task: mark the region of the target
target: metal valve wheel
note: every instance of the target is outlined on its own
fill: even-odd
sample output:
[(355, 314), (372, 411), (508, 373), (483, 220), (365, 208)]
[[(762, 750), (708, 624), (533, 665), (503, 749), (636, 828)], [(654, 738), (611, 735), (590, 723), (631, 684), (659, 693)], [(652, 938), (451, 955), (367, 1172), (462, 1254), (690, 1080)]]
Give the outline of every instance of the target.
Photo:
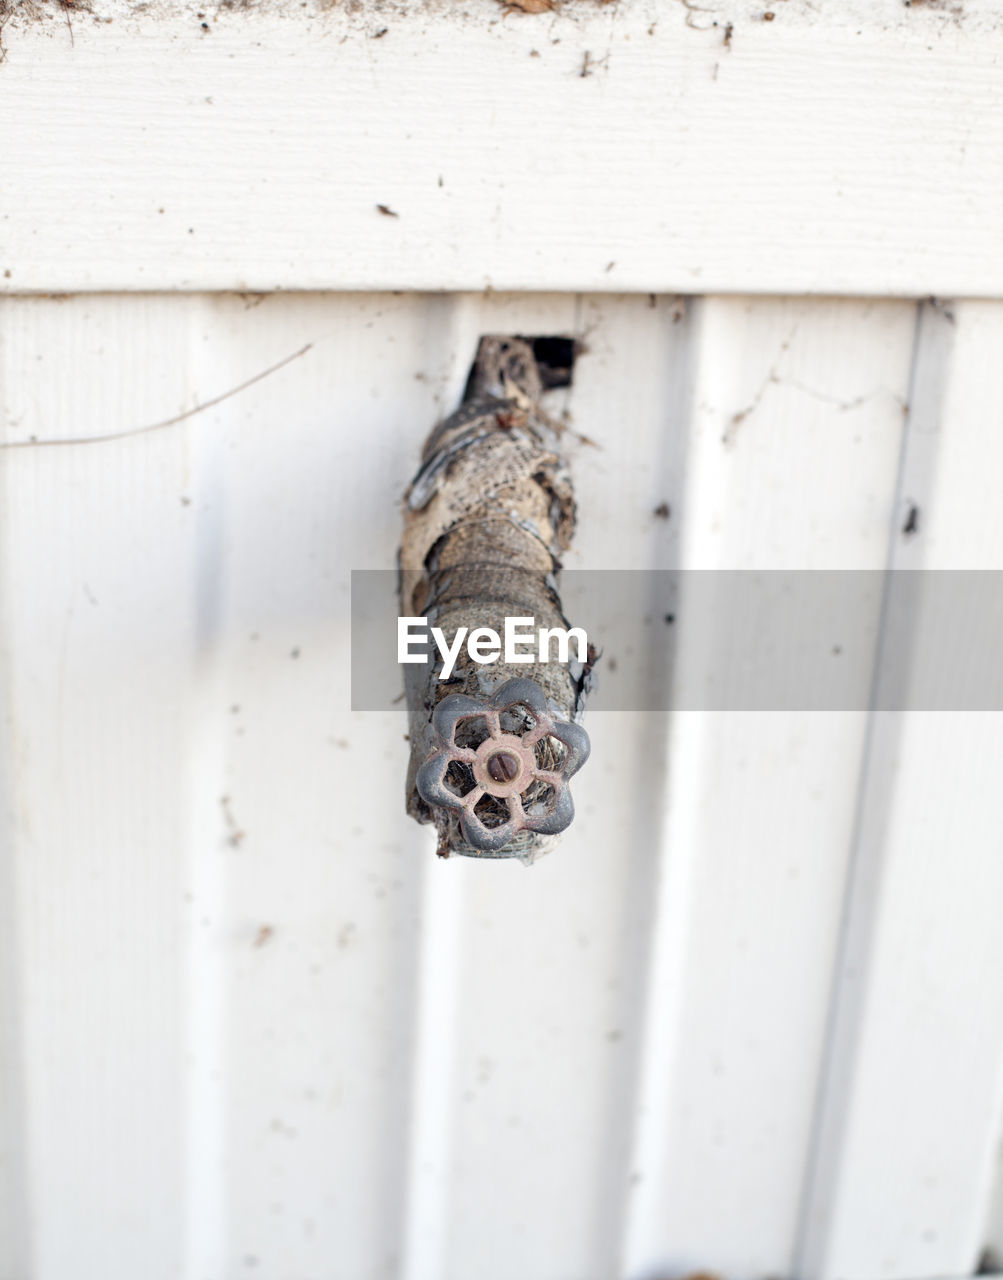
[[(417, 772), (416, 787), (425, 803), (456, 813), (465, 839), (474, 847), (490, 853), (500, 851), (523, 830), (548, 836), (563, 831), (574, 818), (574, 806), (567, 782), (589, 757), (590, 745), (587, 733), (579, 725), (551, 716), (543, 690), (531, 679), (512, 679), (501, 686), (490, 699), (483, 700), (460, 694), (449, 695), (436, 706), (432, 720), (436, 748)], [(481, 741), (475, 744), (476, 733), (458, 745), (458, 731), (479, 721), (485, 732)]]

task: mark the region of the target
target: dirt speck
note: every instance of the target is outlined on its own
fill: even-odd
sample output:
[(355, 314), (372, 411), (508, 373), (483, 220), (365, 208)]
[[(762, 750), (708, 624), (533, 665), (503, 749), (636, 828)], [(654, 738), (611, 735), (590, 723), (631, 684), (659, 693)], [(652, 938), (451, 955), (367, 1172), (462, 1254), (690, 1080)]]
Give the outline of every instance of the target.
[(222, 795), (220, 799), (220, 804), (227, 831), (227, 843), (234, 848), (238, 848), (244, 839), (246, 834), (240, 827), (234, 816), (229, 795)]
[(667, 501), (663, 501), (654, 508), (652, 515), (656, 518), (665, 521), (669, 520), (671, 516), (671, 509), (670, 505)]
[(266, 945), (272, 938), (274, 934), (273, 926), (266, 924), (262, 924), (257, 931), (252, 945), (255, 948), (260, 948)]
[(903, 536), (908, 537), (914, 536), (919, 532), (920, 518), (920, 509), (916, 503), (910, 503), (902, 529)]
[(375, 207), (381, 215), (392, 218), (399, 218), (399, 214), (387, 205), (383, 203), (377, 203)]
[(498, 0), (506, 14), (513, 12), (527, 14), (538, 14), (553, 11), (555, 7), (555, 0)]
[(595, 58), (590, 51), (586, 51), (584, 56), (583, 61), (579, 74), (580, 78), (586, 78), (592, 76), (596, 68), (608, 68), (609, 54), (600, 59)]

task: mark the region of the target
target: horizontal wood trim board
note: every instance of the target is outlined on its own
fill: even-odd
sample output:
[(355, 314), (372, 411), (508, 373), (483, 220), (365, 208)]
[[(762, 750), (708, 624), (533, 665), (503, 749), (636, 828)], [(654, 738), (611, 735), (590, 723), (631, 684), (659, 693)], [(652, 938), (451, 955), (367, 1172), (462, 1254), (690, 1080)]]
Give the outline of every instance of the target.
[(957, 5), (854, 0), (825, 15), (806, 0), (760, 3), (567, 0), (562, 9), (535, 15), (506, 11), (497, 0), (341, 5), (204, 10), (168, 4), (131, 15), (122, 0), (94, 0), (92, 10), (19, 8), (3, 27), (0, 284), (6, 291), (364, 289), (806, 293), (1003, 297), (1003, 3), (993, 0), (972, 17)]

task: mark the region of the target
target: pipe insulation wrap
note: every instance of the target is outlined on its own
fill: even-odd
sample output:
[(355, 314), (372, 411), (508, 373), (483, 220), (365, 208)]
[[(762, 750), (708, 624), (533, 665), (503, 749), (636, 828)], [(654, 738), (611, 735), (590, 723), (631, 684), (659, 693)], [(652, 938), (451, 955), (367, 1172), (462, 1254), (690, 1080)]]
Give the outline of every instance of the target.
[[(546, 377), (529, 340), (511, 337), (482, 338), (461, 407), (432, 431), (424, 446), (420, 468), (407, 493), (399, 564), (401, 613), (441, 629), (451, 647), (460, 628), (488, 628), (503, 637), (506, 618), (533, 619), (533, 628), (570, 629), (559, 596), (560, 557), (571, 544), (576, 512), (571, 478), (560, 447), (561, 427), (539, 408)], [(463, 646), (447, 680), (439, 651), (432, 646), (425, 661), (404, 666), (411, 750), (406, 787), (406, 809), (417, 821), (436, 825), (440, 856), (517, 857), (528, 863), (549, 850), (574, 813), (567, 782), (588, 757), (589, 741), (579, 722), (592, 681), (593, 649), (581, 660), (572, 642), (563, 662), (551, 649), (551, 661), (505, 662), (505, 653), (485, 665), (474, 661)]]

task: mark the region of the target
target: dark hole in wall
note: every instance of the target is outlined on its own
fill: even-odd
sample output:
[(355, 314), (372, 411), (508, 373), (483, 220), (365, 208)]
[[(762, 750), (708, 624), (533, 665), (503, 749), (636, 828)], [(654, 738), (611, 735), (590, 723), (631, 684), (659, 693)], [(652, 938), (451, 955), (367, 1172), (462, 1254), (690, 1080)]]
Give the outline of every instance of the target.
[(568, 387), (572, 384), (574, 364), (578, 353), (578, 345), (575, 339), (561, 336), (539, 336), (523, 338), (532, 345), (534, 357), (537, 363), (544, 389)]
[[(577, 340), (568, 336), (552, 335), (533, 336), (527, 335), (513, 335), (520, 341), (530, 344), (544, 391), (567, 387), (572, 384), (574, 365), (577, 357), (583, 349)], [(470, 397), (474, 384), (477, 369), (476, 360), (470, 369), (463, 397), (464, 402)]]

